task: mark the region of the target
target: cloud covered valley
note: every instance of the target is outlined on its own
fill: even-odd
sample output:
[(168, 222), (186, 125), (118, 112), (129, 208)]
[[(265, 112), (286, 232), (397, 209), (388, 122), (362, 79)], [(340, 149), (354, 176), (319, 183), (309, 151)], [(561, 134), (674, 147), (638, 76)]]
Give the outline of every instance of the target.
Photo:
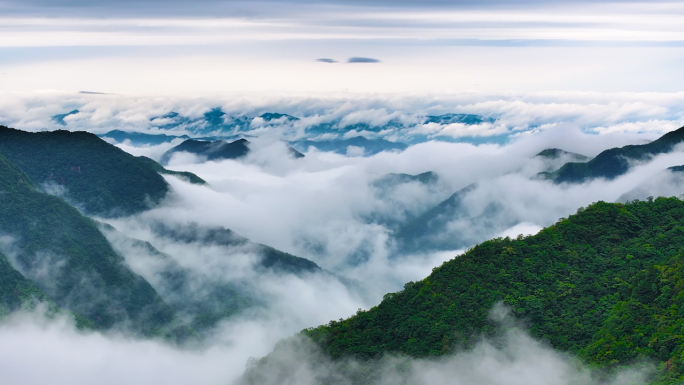
[[(343, 319), (377, 306), (387, 294), (403, 290), (406, 284), (429, 276), (435, 268), (489, 239), (533, 235), (597, 201), (626, 202), (661, 196), (681, 196), (683, 186), (684, 144), (673, 140), (665, 150), (615, 156), (624, 171), (562, 183), (554, 180), (567, 162), (586, 163), (611, 148), (650, 143), (684, 125), (683, 94), (605, 94), (447, 95), (442, 98), (413, 96), (399, 97), (264, 98), (246, 97), (227, 100), (164, 98), (135, 98), (119, 95), (49, 94), (3, 95), (0, 99), (0, 124), (36, 133), (58, 129), (93, 132), (128, 154), (161, 160), (166, 170), (191, 173), (207, 183), (190, 183), (187, 174), (161, 174), (170, 191), (147, 209), (121, 215), (90, 212), (74, 198), (78, 192), (57, 184), (37, 184), (41, 192), (69, 203), (91, 218), (125, 267), (144, 279), (175, 314), (169, 328), (192, 330), (175, 339), (130, 331), (126, 321), (104, 331), (84, 328), (70, 311), (53, 312), (47, 304), (21, 310), (0, 318), (0, 376), (5, 383), (228, 384), (232, 382), (312, 384), (321, 382), (354, 383), (346, 374), (367, 370), (362, 362), (328, 362), (310, 341), (291, 336), (304, 329)], [(529, 335), (524, 320), (516, 320), (498, 305), (491, 313), (500, 331), (496, 336), (477, 336), (479, 342), (438, 359), (388, 355), (377, 365), (373, 384), (643, 384), (657, 365), (647, 359), (606, 373)], [(21, 261), (34, 251), (22, 249), (22, 234), (2, 231), (0, 251), (18, 271), (37, 282), (47, 294), (52, 272), (71, 262), (63, 255), (55, 254), (42, 269)], [(187, 139), (231, 142), (247, 138), (248, 153), (242, 157), (207, 159), (207, 153), (167, 152)], [(277, 363), (254, 378), (240, 377), (282, 340), (271, 357)], [(148, 136), (107, 137), (114, 129)], [(360, 137), (374, 144), (345, 141)], [(402, 148), (377, 147), (400, 143)], [(295, 158), (292, 148), (304, 156)], [(547, 149), (564, 150), (544, 154)]]

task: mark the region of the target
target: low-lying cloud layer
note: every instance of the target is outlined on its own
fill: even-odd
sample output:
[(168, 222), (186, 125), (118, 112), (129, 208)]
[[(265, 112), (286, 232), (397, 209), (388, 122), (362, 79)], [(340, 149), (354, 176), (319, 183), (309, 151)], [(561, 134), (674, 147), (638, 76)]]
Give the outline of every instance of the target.
[[(69, 94), (60, 93), (8, 94), (0, 95), (0, 124), (31, 131), (49, 129), (86, 130), (100, 134), (113, 130), (154, 134), (199, 136), (199, 130), (205, 135), (233, 135), (268, 136), (288, 140), (310, 139), (323, 140), (332, 138), (361, 136), (413, 143), (432, 140), (503, 143), (510, 137), (533, 134), (560, 127), (577, 127), (586, 132), (600, 134), (604, 139), (587, 141), (578, 151), (587, 155), (594, 155), (606, 147), (634, 143), (637, 138), (650, 139), (684, 125), (684, 94), (622, 93), (565, 93), (505, 94), (467, 93), (437, 96), (395, 95), (359, 96), (342, 94), (317, 97), (273, 97), (241, 95), (233, 98), (146, 98), (117, 95)], [(447, 114), (476, 114), (481, 120), (461, 121), (452, 119), (426, 120), (430, 116), (438, 116)], [(265, 113), (285, 114), (299, 119), (282, 118), (265, 120), (259, 116)]]
[[(371, 362), (359, 362), (349, 358), (331, 362), (311, 341), (301, 336), (291, 338), (277, 347), (265, 360), (253, 362), (244, 376), (235, 384), (242, 385), (311, 385), (331, 383), (349, 384), (368, 383), (375, 385), (399, 384), (404, 385), (466, 385), (475, 384), (498, 385), (538, 384), (551, 385), (638, 385), (647, 383), (653, 367), (647, 363), (641, 363), (629, 368), (619, 368), (611, 373), (600, 371), (584, 365), (571, 355), (558, 352), (531, 337), (521, 328), (514, 326), (514, 321), (504, 314), (498, 321), (499, 337), (486, 339), (482, 338), (472, 349), (461, 349), (454, 353), (438, 358), (414, 358), (390, 355)], [(497, 306), (492, 313), (506, 312), (504, 308)]]
[[(534, 156), (546, 148), (559, 148), (592, 157), (607, 148), (647, 142), (682, 124), (681, 94), (456, 95), (444, 98), (416, 97), (263, 99), (247, 97), (233, 100), (146, 98), (135, 99), (116, 95), (57, 95), (0, 97), (0, 122), (22, 129), (86, 129), (99, 134), (115, 129), (152, 133), (185, 134), (186, 126), (166, 130), (161, 126), (178, 117), (164, 116), (173, 110), (186, 117), (200, 118), (219, 105), (227, 115), (257, 117), (267, 112), (284, 113), (301, 118), (297, 122), (285, 116), (251, 119), (250, 154), (238, 160), (209, 161), (185, 153), (172, 156), (168, 168), (196, 173), (210, 185), (192, 185), (174, 176), (164, 176), (174, 190), (160, 206), (142, 214), (106, 221), (117, 229), (107, 237), (135, 271), (144, 277), (170, 302), (194, 301), (206, 294), (207, 284), (229, 284), (260, 300), (212, 328), (202, 346), (172, 346), (160, 341), (138, 341), (125, 336), (77, 332), (65, 318), (46, 322), (40, 315), (16, 314), (0, 322), (0, 372), (7, 382), (22, 383), (151, 383), (227, 383), (241, 375), (248, 358), (265, 356), (281, 338), (376, 305), (385, 293), (400, 290), (406, 282), (425, 278), (433, 268), (486, 238), (532, 234), (596, 200), (617, 201), (656, 194), (680, 195), (681, 178), (666, 168), (684, 164), (682, 148), (633, 165), (629, 173), (610, 181), (598, 179), (581, 184), (559, 185), (535, 177), (541, 171), (552, 171), (571, 158), (551, 159)], [(513, 329), (500, 342), (484, 341), (474, 349), (436, 362), (392, 357), (383, 363), (379, 383), (488, 383), (621, 384), (641, 383), (645, 372), (624, 372), (605, 378)], [(283, 139), (316, 137), (306, 128), (333, 120), (343, 125), (363, 123), (373, 127), (395, 121), (403, 125), (363, 134), (395, 140), (409, 137), (408, 133), (445, 130), (503, 130), (508, 140), (483, 144), (431, 140), (430, 136), (402, 151), (387, 151), (362, 157), (350, 150), (347, 155), (308, 148), (304, 158), (292, 159)], [(254, 245), (220, 245), (197, 241), (185, 242), (154, 230), (159, 223), (172, 227), (198, 226), (229, 229), (253, 241), (314, 261), (329, 272), (318, 274), (282, 274), (258, 270)], [(400, 228), (468, 186), (462, 197), (463, 209), (430, 234), (436, 246), (458, 238), (451, 248), (404, 250), (396, 236)], [(167, 266), (130, 239), (148, 242), (175, 264), (192, 273), (184, 298), (172, 298), (157, 276)], [(468, 113), (496, 119), (475, 125), (441, 124), (425, 127), (417, 117), (449, 113)], [(131, 141), (115, 144), (131, 154), (157, 158), (181, 139), (158, 145), (139, 145)], [(65, 127), (50, 118), (76, 109), (80, 112), (64, 116)], [(312, 374), (305, 371), (297, 384), (312, 381)], [(432, 172), (421, 178), (395, 174), (417, 175)], [(32, 370), (39, 361), (42, 370)]]

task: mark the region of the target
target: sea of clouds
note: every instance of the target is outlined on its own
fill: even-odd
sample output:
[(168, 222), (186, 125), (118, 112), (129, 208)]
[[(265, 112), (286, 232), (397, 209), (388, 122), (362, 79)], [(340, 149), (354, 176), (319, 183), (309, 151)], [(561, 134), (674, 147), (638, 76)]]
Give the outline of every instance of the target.
[[(436, 266), (457, 256), (469, 247), (490, 238), (533, 234), (599, 199), (612, 202), (658, 195), (678, 196), (684, 187), (681, 178), (665, 169), (684, 164), (681, 148), (636, 165), (628, 173), (611, 181), (599, 179), (576, 185), (557, 185), (534, 177), (537, 173), (559, 167), (563, 161), (534, 157), (541, 149), (558, 148), (592, 157), (607, 148), (648, 142), (684, 124), (683, 94), (620, 94), (568, 93), (517, 95), (369, 96), (280, 97), (242, 96), (229, 99), (191, 99), (82, 94), (42, 93), (0, 96), (0, 124), (30, 131), (61, 129), (84, 130), (100, 134), (116, 129), (146, 133), (189, 134), (182, 126), (169, 133), (150, 123), (152, 119), (172, 111), (195, 118), (218, 106), (230, 116), (258, 116), (265, 112), (287, 113), (302, 119), (294, 125), (285, 122), (260, 129), (257, 117), (250, 141), (251, 154), (240, 160), (207, 161), (189, 154), (176, 154), (169, 163), (169, 169), (193, 172), (208, 182), (207, 186), (193, 185), (175, 176), (165, 176), (173, 191), (159, 207), (134, 216), (106, 221), (125, 237), (108, 237), (135, 271), (152, 281), (157, 267), (126, 244), (126, 237), (147, 241), (201, 278), (251, 282), (251, 293), (264, 299), (264, 306), (247, 310), (220, 324), (202, 346), (173, 346), (159, 340), (139, 340), (121, 333), (103, 334), (78, 332), (67, 317), (47, 320), (39, 311), (12, 315), (0, 321), (0, 370), (7, 383), (174, 383), (227, 384), (241, 375), (249, 358), (263, 356), (273, 349), (276, 342), (304, 328), (320, 325), (377, 305), (385, 293), (401, 290), (405, 282), (423, 279)], [(502, 346), (483, 341), (477, 348), (437, 362), (417, 361), (410, 363), (411, 375), (398, 383), (455, 383), (459, 384), (548, 383), (560, 384), (603, 383), (574, 359), (533, 340), (520, 330), (510, 333)], [(230, 229), (251, 240), (315, 262), (330, 275), (265, 274), (254, 270), (252, 253), (197, 243), (180, 243), (149, 231), (155, 222), (183, 226), (193, 224)], [(422, 135), (423, 139), (402, 152), (384, 152), (371, 156), (342, 155), (309, 149), (301, 159), (291, 159), (284, 140), (308, 139), (307, 126), (333, 121), (381, 126), (395, 120), (404, 125), (361, 135), (395, 141)], [(463, 198), (468, 215), (452, 221), (434, 237), (463, 237), (464, 246), (456, 250), (429, 250), (407, 253), (396, 247), (391, 224), (425, 212), (473, 182), (478, 185)], [(439, 176), (439, 183), (429, 186), (416, 182), (403, 183), (389, 191), (379, 191), (374, 181), (390, 173), (420, 174), (431, 170)], [(422, 125), (418, 117), (448, 113), (467, 113), (496, 118), (495, 122), (476, 125)], [(116, 144), (125, 151), (157, 159), (180, 140), (155, 146), (138, 146), (130, 142)], [(613, 384), (641, 383), (645, 372), (638, 371), (604, 381)], [(486, 227), (473, 220), (493, 203), (499, 208)], [(66, 117), (64, 126), (51, 117), (76, 109), (80, 112)], [(395, 383), (396, 375), (388, 368), (382, 383)], [(504, 140), (476, 142), (471, 139), (502, 136)]]

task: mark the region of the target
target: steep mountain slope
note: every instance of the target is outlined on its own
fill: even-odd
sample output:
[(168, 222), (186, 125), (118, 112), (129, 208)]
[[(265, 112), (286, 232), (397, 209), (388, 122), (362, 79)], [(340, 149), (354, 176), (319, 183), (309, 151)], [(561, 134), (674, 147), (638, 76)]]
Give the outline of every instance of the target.
[[(423, 280), (406, 284), (402, 292), (387, 294), (381, 304), (367, 311), (360, 311), (350, 318), (303, 331), (303, 335), (310, 337), (328, 357), (340, 361), (344, 371), (344, 358), (372, 360), (388, 353), (403, 354), (415, 357), (440, 356), (473, 344), (481, 334), (490, 335), (494, 329), (488, 318), (489, 311), (497, 303), (506, 304), (517, 318), (524, 320), (533, 336), (560, 350), (573, 353), (589, 363), (614, 366), (645, 359), (659, 363), (657, 375), (660, 380), (667, 382), (684, 377), (684, 257), (682, 253), (684, 241), (684, 202), (674, 197), (624, 204), (596, 203), (530, 237), (487, 241), (437, 268)], [(267, 356), (247, 371), (246, 381), (270, 370)], [(275, 349), (286, 350), (289, 343), (285, 342)], [(295, 373), (297, 368), (289, 367), (289, 373)]]
[(26, 278), (12, 266), (5, 255), (0, 252), (0, 317), (18, 309), (34, 301), (46, 301), (47, 297), (34, 282)]
[(298, 274), (319, 272), (323, 271), (317, 264), (307, 259), (295, 256), (281, 251), (265, 245), (254, 243), (229, 229), (218, 227), (203, 227), (197, 224), (192, 224), (184, 226), (175, 226), (159, 223), (154, 228), (154, 232), (161, 236), (168, 237), (181, 242), (188, 243), (198, 243), (204, 245), (211, 245), (233, 247), (249, 247), (259, 258), (258, 263), (261, 268), (271, 270), (276, 272)]
[(175, 312), (176, 316), (180, 318), (194, 330), (200, 332), (212, 328), (221, 320), (229, 317), (244, 309), (258, 304), (258, 299), (250, 298), (249, 291), (232, 282), (211, 279), (195, 270), (182, 266), (169, 255), (161, 252), (148, 242), (130, 238), (119, 232), (114, 228), (105, 224), (100, 224), (100, 228), (117, 252), (124, 257), (134, 270), (139, 272), (154, 288), (164, 300)]
[(435, 172), (428, 171), (423, 173), (414, 175), (401, 173), (390, 173), (376, 179), (369, 184), (376, 199), (383, 204), (369, 214), (364, 216), (364, 220), (368, 223), (377, 223), (395, 231), (406, 223), (411, 221), (434, 205), (447, 193), (449, 188)]
[(471, 232), (449, 230), (450, 223), (459, 220), (467, 220), (471, 228), (487, 229), (497, 227), (508, 228), (516, 223), (499, 223), (505, 216), (500, 215), (502, 209), (501, 204), (494, 202), (489, 203), (483, 210), (473, 212), (464, 201), (467, 195), (476, 190), (478, 184), (471, 184), (453, 194), (448, 198), (414, 219), (402, 225), (394, 234), (400, 249), (405, 252), (411, 252), (435, 250), (453, 250), (460, 249), (472, 244)]
[[(46, 295), (58, 305), (85, 317), (102, 329), (125, 323), (132, 329), (148, 335), (172, 321), (173, 315), (171, 310), (143, 278), (133, 273), (122, 258), (115, 252), (92, 220), (84, 216), (61, 199), (41, 192), (33, 185), (27, 175), (0, 155), (0, 232), (3, 236), (2, 251), (22, 275), (34, 281)], [(16, 277), (10, 272), (8, 276), (30, 291), (32, 286)]]
[(600, 178), (613, 179), (627, 172), (629, 168), (630, 161), (644, 161), (655, 155), (670, 152), (678, 144), (684, 141), (684, 127), (668, 133), (656, 140), (647, 144), (639, 145), (630, 145), (618, 148), (613, 148), (602, 152), (593, 159), (585, 163), (570, 162), (566, 164), (558, 170), (547, 176), (552, 180), (556, 183), (579, 183), (592, 178)]
[[(204, 157), (207, 160), (238, 159), (244, 157), (250, 152), (249, 141), (243, 138), (232, 142), (227, 142), (222, 140), (214, 141), (195, 140), (189, 139), (165, 152), (160, 159), (160, 164), (167, 164), (173, 154), (180, 152), (186, 152)], [(289, 148), (291, 157), (298, 158), (304, 157), (304, 155), (292, 148)]]
[(31, 133), (0, 126), (0, 154), (22, 169), (35, 185), (55, 184), (66, 188), (67, 198), (82, 207), (88, 213), (106, 216), (131, 214), (145, 210), (159, 202), (169, 190), (169, 186), (155, 168), (148, 162), (135, 157), (89, 133), (61, 131)]
[[(270, 247), (254, 243), (225, 228), (202, 226), (198, 224), (180, 224), (156, 223), (151, 230), (155, 235), (149, 242), (127, 237), (108, 224), (100, 224), (101, 229), (115, 249), (124, 256), (135, 271), (139, 272), (156, 290), (160, 295), (193, 330), (201, 332), (214, 326), (220, 321), (248, 308), (255, 308), (265, 305), (259, 286), (276, 275), (291, 274), (300, 276), (315, 274), (340, 281), (352, 288), (354, 283), (342, 280), (321, 269), (314, 262), (285, 253)], [(189, 263), (183, 254), (189, 250), (196, 250)], [(211, 250), (209, 260), (203, 256), (202, 249)], [(163, 250), (169, 250), (169, 255), (159, 251), (154, 245), (162, 245)], [(229, 272), (247, 269), (237, 276)]]

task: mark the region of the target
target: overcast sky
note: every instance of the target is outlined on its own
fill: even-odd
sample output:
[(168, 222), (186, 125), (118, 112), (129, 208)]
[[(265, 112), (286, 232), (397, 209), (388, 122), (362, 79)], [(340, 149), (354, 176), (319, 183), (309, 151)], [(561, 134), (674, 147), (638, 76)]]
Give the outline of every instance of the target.
[(611, 91), (680, 91), (684, 85), (679, 65), (684, 57), (684, 5), (680, 2), (642, 2), (514, 1), (414, 1), (249, 1), (160, 1), (12, 0), (0, 2), (0, 89), (6, 92), (45, 90), (90, 91), (123, 93), (203, 95), (236, 92), (390, 92)]

